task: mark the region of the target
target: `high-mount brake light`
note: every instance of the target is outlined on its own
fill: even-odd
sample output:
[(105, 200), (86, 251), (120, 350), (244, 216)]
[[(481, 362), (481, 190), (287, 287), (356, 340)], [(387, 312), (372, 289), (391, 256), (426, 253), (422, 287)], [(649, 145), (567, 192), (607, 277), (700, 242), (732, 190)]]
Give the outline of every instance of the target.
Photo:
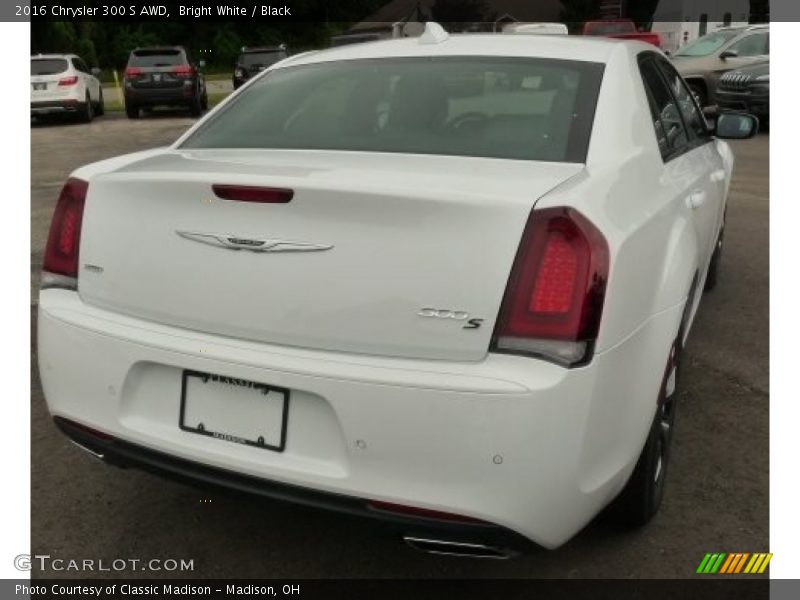
[(212, 188), (216, 196), (222, 199), (255, 203), (289, 203), (293, 197), (294, 193), (292, 189), (239, 185), (214, 184)]

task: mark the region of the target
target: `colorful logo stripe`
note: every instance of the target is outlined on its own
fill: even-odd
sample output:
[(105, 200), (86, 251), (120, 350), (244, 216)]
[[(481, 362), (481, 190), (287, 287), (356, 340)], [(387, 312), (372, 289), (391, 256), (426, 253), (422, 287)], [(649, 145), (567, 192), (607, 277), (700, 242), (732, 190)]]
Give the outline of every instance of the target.
[(748, 574), (763, 574), (773, 555), (772, 553), (732, 553), (728, 554), (724, 553), (706, 553), (696, 571), (699, 574), (737, 574), (741, 573)]

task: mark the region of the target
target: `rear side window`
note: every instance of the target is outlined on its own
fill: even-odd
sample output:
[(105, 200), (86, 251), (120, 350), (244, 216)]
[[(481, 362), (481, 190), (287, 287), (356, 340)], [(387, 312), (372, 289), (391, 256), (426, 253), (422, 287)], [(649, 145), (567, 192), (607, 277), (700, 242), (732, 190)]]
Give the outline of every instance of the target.
[(662, 156), (665, 160), (682, 151), (688, 146), (689, 140), (682, 117), (674, 99), (665, 81), (659, 72), (654, 59), (645, 59), (640, 64), (641, 75), (648, 98), (656, 136)]
[(659, 67), (662, 72), (677, 103), (678, 108), (683, 118), (691, 139), (710, 138), (707, 124), (703, 115), (698, 107), (692, 94), (674, 67), (666, 60), (659, 58), (657, 61)]
[(453, 155), (530, 160), (584, 162), (603, 70), (600, 63), (555, 60), (476, 57), (424, 57), (337, 61), (277, 69), (253, 84), (183, 143), (185, 148), (294, 148)]
[(183, 51), (179, 50), (170, 50), (139, 50), (132, 52), (129, 59), (128, 66), (133, 67), (166, 67), (187, 64), (187, 60)]
[(76, 57), (72, 59), (73, 66), (79, 71), (86, 73), (88, 73), (91, 71), (89, 69), (82, 59)]
[(63, 73), (68, 69), (68, 63), (66, 59), (33, 59), (31, 62), (31, 75), (49, 75)]

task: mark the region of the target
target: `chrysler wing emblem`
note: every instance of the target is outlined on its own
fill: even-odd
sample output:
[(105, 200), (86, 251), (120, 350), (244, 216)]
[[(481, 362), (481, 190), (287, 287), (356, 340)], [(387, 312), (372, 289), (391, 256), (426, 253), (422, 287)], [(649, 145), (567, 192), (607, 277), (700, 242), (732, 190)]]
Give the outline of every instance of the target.
[(210, 233), (176, 230), (177, 234), (183, 238), (214, 246), (235, 250), (246, 250), (259, 253), (274, 252), (303, 252), (324, 251), (333, 248), (332, 244), (318, 244), (306, 242), (274, 239), (259, 239), (240, 236), (232, 234)]

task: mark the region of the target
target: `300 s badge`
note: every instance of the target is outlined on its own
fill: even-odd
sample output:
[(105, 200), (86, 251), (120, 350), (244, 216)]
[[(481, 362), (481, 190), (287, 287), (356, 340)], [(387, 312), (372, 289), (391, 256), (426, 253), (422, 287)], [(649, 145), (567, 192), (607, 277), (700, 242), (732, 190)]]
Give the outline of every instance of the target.
[(450, 319), (458, 321), (467, 321), (462, 329), (478, 329), (485, 319), (480, 318), (470, 318), (470, 314), (464, 311), (446, 309), (422, 308), (417, 314), (421, 317), (427, 318)]

